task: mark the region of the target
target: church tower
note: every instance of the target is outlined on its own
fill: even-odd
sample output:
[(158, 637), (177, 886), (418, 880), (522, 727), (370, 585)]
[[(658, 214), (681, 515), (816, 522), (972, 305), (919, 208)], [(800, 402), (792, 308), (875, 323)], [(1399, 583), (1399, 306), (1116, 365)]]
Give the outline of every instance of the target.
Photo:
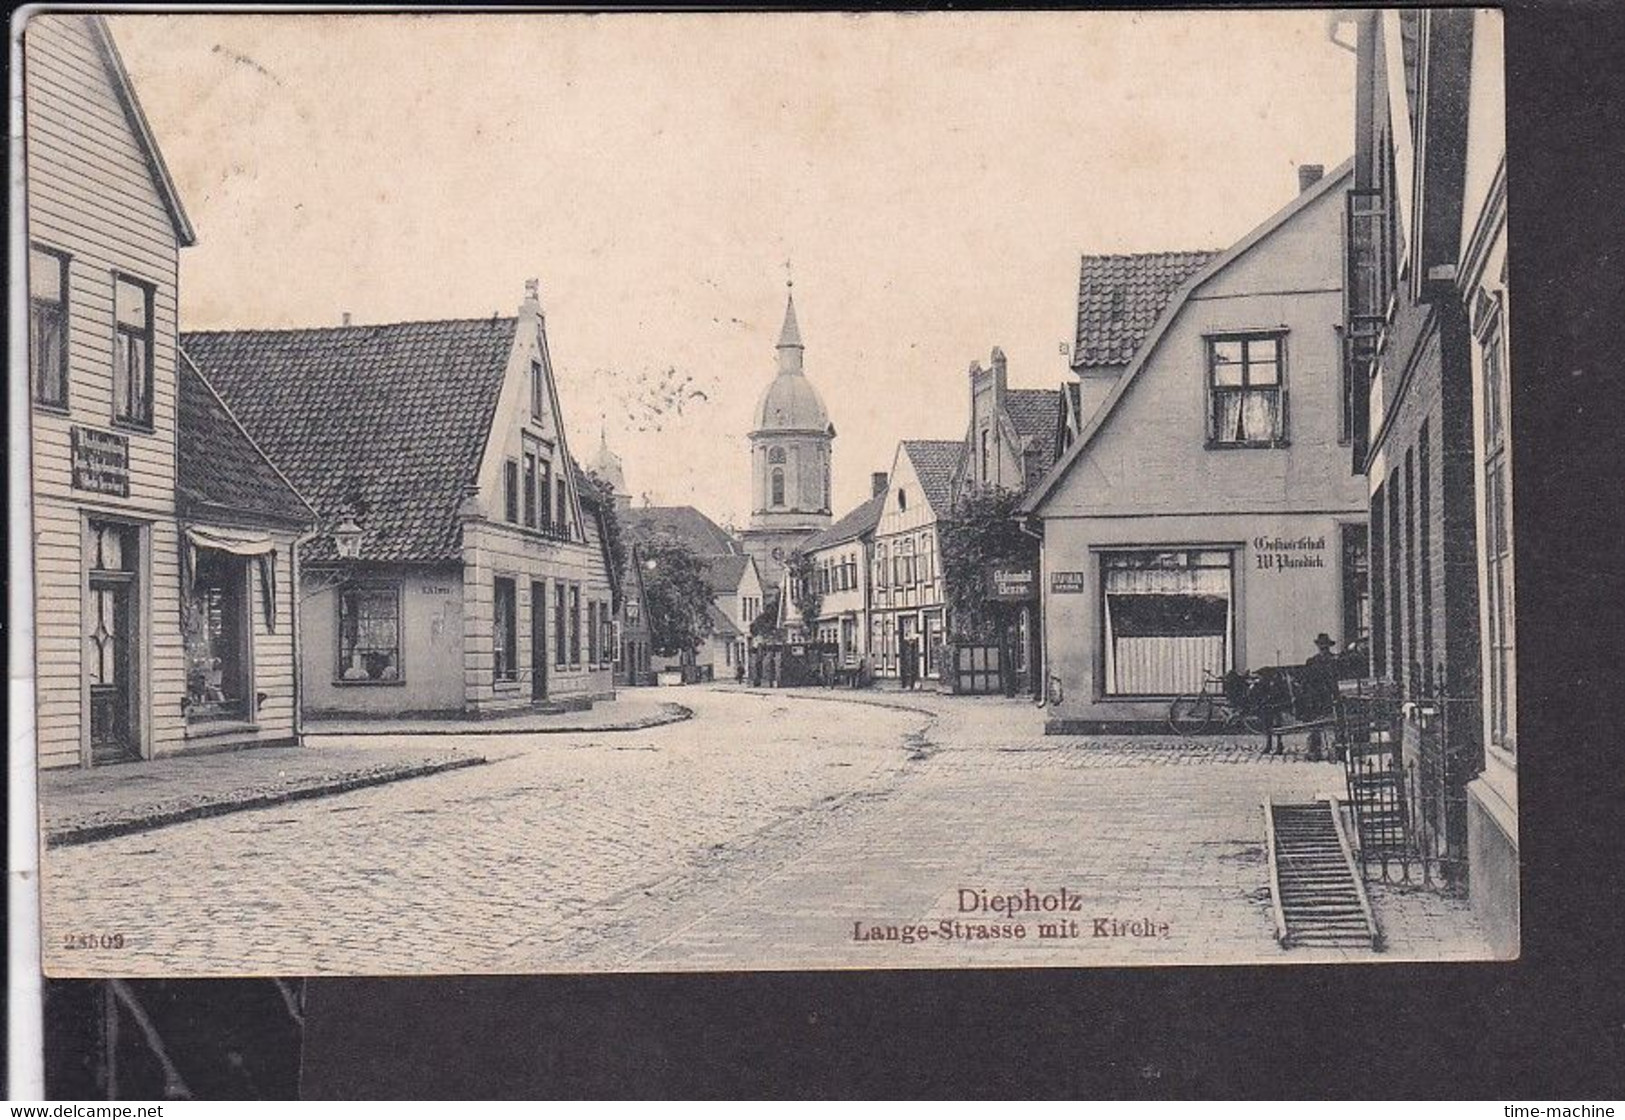
[(746, 551), (755, 558), (765, 584), (777, 586), (787, 558), (807, 536), (831, 524), (831, 446), (836, 433), (819, 394), (803, 371), (804, 351), (791, 292), (777, 348), (778, 370), (760, 398), (749, 437), (752, 475), (752, 512), (749, 525), (741, 534)]

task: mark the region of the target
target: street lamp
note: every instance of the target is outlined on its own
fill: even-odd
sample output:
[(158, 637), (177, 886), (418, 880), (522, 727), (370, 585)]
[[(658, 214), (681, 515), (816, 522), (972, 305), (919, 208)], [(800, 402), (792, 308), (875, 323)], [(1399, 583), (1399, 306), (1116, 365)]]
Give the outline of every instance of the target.
[(339, 559), (354, 559), (358, 557), (363, 534), (363, 530), (352, 515), (347, 514), (344, 518), (333, 530), (333, 538)]

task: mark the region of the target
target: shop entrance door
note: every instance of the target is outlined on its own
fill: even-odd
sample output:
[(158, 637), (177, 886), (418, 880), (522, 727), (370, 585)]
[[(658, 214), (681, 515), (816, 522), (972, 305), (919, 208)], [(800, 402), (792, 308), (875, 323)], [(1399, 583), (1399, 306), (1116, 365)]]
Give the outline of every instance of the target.
[(137, 609), (138, 533), (134, 527), (112, 523), (93, 522), (88, 526), (89, 576), (83, 614), (85, 642), (83, 671), (88, 685), (90, 760), (93, 765), (140, 759), (140, 719), (137, 663), (139, 614)]
[(547, 598), (545, 582), (536, 581), (531, 584), (531, 648), (532, 658), (531, 689), (533, 702), (544, 701), (547, 697), (547, 673), (548, 651), (546, 630)]

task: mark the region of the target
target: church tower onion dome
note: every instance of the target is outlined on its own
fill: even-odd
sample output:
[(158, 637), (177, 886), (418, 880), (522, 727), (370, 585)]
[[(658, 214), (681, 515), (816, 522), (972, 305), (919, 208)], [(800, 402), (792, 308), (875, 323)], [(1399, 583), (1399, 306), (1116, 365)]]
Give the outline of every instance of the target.
[(785, 318), (778, 345), (778, 372), (760, 397), (755, 416), (755, 434), (778, 432), (826, 432), (830, 427), (829, 417), (820, 394), (804, 374), (802, 345), (792, 296), (787, 301)]

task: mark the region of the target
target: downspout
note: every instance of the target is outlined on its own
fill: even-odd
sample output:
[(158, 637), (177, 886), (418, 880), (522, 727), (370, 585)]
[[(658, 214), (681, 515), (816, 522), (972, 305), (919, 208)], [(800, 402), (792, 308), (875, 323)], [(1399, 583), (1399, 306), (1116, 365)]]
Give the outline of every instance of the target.
[[(1022, 532), (1040, 543), (1039, 569), (1038, 573), (1039, 583), (1040, 674), (1042, 678), (1040, 695), (1037, 701), (1037, 707), (1046, 708), (1050, 701), (1050, 661), (1048, 640), (1049, 620), (1042, 577), (1045, 567), (1044, 537), (1042, 530), (1042, 520), (1030, 515), (1018, 519), (1016, 524)], [(1037, 531), (1031, 527), (1035, 521), (1040, 526)]]
[(302, 678), (302, 607), (300, 557), (301, 546), (315, 540), (319, 534), (319, 527), (314, 527), (294, 538), (290, 552), (290, 581), (289, 596), (291, 620), (293, 699), (293, 717), (292, 732), (296, 746), (303, 746), (303, 719), (304, 697)]

